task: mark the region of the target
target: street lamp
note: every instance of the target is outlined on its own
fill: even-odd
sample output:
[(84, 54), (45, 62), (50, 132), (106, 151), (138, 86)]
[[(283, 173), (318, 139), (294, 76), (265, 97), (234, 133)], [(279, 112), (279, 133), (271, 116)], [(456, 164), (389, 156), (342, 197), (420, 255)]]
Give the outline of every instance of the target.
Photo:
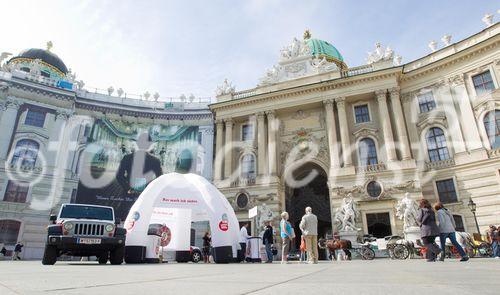
[(476, 202), (475, 204), (471, 197), (468, 202), (468, 206), (472, 213), (474, 217), (475, 222), (478, 235), (479, 233), (480, 235), (480, 231), (476, 215)]

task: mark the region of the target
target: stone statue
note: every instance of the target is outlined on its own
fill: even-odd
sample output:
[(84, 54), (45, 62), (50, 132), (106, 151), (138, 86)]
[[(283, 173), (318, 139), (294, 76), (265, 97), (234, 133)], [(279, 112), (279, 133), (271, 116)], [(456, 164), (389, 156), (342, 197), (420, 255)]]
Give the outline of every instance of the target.
[(110, 96), (113, 94), (114, 90), (115, 89), (111, 86), (109, 87), (108, 87), (107, 91)]
[(41, 67), (41, 59), (34, 59), (30, 64), (30, 74), (35, 75), (40, 75)]
[(338, 225), (338, 229), (341, 231), (352, 231), (361, 230), (358, 228), (356, 228), (356, 219), (359, 214), (358, 209), (357, 211), (356, 205), (351, 193), (350, 193), (343, 199), (341, 207), (336, 210), (336, 213), (334, 218)]
[(381, 43), (377, 42), (375, 45), (375, 50), (372, 52), (368, 52), (367, 63), (367, 64), (371, 64), (376, 63), (382, 61), (389, 61), (394, 59), (394, 51), (388, 46), (384, 49), (381, 44)]
[(85, 84), (83, 80), (80, 80), (75, 82), (77, 86), (78, 91), (79, 90), (83, 90), (83, 88)]
[(216, 90), (216, 95), (219, 96), (229, 94), (233, 94), (235, 91), (235, 87), (229, 82), (227, 78), (226, 78), (221, 86), (218, 86)]
[(153, 96), (155, 102), (157, 102), (160, 96), (158, 92), (155, 92)]
[(71, 69), (72, 68), (69, 68), (67, 74), (65, 75), (65, 79), (70, 82), (74, 82), (76, 79), (76, 73), (73, 73)]
[(410, 195), (407, 191), (404, 196), (404, 198), (399, 201), (396, 206), (396, 215), (399, 219), (404, 221), (404, 229), (406, 230), (412, 227), (417, 227), (417, 218), (418, 206), (415, 200), (411, 199)]
[(143, 95), (146, 101), (149, 99), (150, 95), (150, 94), (147, 90)]
[(0, 55), (0, 69), (5, 69), (3, 68), (7, 65), (5, 63), (3, 66), (2, 68), (2, 62), (8, 58), (8, 57), (12, 55), (11, 53), (7, 52), (2, 52)]
[(117, 93), (119, 98), (120, 97), (122, 96), (124, 92), (122, 88), (118, 88)]

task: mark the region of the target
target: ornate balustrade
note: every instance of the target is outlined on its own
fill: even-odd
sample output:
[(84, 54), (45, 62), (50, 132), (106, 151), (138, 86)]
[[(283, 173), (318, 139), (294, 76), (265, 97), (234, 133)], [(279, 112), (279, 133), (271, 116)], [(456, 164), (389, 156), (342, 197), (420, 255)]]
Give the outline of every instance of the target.
[(428, 162), (425, 163), (426, 170), (430, 170), (441, 169), (451, 167), (455, 165), (455, 162), (453, 158), (449, 159), (443, 160), (442, 161)]
[(500, 157), (500, 148), (498, 148), (496, 149), (488, 150), (487, 153), (488, 153), (488, 157), (491, 158), (495, 158)]
[(370, 72), (374, 71), (372, 65), (363, 65), (361, 66), (355, 67), (347, 69), (341, 71), (341, 77), (347, 77), (354, 76)]
[(233, 187), (237, 187), (246, 186), (255, 185), (256, 181), (256, 178), (239, 178), (232, 182), (231, 181), (231, 186)]
[(384, 163), (380, 163), (378, 164), (368, 165), (364, 166), (360, 166), (356, 167), (356, 173), (371, 173), (384, 171), (386, 170), (386, 166)]

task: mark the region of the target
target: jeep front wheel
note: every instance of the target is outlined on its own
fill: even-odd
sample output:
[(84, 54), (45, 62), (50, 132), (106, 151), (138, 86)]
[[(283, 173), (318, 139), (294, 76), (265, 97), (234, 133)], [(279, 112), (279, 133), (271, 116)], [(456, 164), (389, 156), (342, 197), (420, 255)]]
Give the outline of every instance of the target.
[(107, 264), (108, 258), (108, 252), (105, 252), (101, 254), (98, 258), (98, 263), (101, 264)]
[(123, 263), (124, 255), (124, 251), (125, 247), (122, 246), (110, 251), (110, 263), (113, 265), (119, 265)]
[(42, 260), (42, 264), (45, 265), (53, 265), (55, 264), (57, 260), (57, 256), (58, 252), (56, 247), (54, 246), (46, 245), (45, 247), (44, 254)]

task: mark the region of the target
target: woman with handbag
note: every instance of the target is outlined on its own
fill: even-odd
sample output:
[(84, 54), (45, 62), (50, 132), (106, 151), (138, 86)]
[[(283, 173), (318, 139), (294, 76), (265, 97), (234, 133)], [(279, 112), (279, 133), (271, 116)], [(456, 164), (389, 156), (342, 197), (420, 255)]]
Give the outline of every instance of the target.
[(437, 255), (442, 251), (435, 242), (435, 239), (440, 233), (439, 229), (436, 223), (436, 217), (434, 212), (429, 201), (425, 199), (421, 199), (419, 203), (419, 210), (417, 220), (421, 230), (421, 236), (423, 244), (426, 248), (426, 256), (427, 262), (432, 262), (436, 261)]

